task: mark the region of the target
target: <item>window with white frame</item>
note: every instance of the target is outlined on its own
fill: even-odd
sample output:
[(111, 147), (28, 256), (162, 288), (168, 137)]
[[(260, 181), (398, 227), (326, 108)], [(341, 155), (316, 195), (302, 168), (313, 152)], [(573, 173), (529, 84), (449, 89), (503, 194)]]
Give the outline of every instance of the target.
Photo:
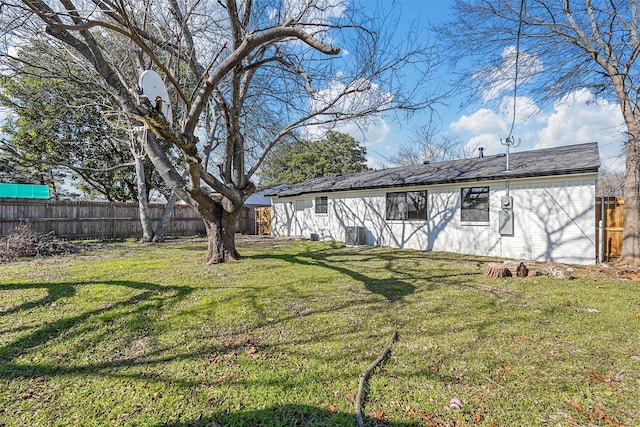
[(328, 197), (326, 196), (320, 196), (315, 198), (315, 213), (319, 213), (324, 214), (328, 213)]
[(427, 218), (427, 191), (413, 191), (411, 192), (394, 192), (386, 194), (386, 220), (418, 220), (425, 221)]
[(482, 187), (466, 187), (461, 189), (461, 222), (489, 222), (489, 186), (484, 186)]

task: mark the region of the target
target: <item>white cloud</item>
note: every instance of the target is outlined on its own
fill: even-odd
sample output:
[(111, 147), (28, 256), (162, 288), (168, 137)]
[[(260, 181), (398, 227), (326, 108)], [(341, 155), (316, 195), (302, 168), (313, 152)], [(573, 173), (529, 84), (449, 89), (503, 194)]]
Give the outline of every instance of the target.
[(516, 57), (518, 62), (518, 74), (517, 84), (521, 85), (528, 81), (543, 69), (542, 63), (536, 55), (532, 55), (525, 51), (520, 51), (517, 56), (516, 46), (509, 46), (503, 50), (500, 64), (494, 67), (476, 72), (474, 78), (490, 85), (489, 89), (483, 91), (483, 101), (488, 102), (499, 98), (504, 91), (514, 90), (514, 82), (516, 78)]
[(540, 148), (590, 142), (598, 142), (602, 165), (612, 170), (624, 171), (625, 167), (624, 156), (622, 156), (622, 150), (626, 129), (619, 104), (595, 97), (588, 89), (581, 89), (571, 93), (556, 102), (553, 107), (553, 111), (545, 117), (545, 125), (538, 133), (538, 141), (534, 148)]
[(340, 81), (341, 75), (338, 75), (327, 88), (322, 89), (311, 95), (309, 101), (311, 110), (318, 113), (314, 121), (305, 128), (308, 137), (315, 138), (321, 137), (329, 130), (334, 130), (350, 134), (357, 140), (368, 146), (379, 144), (383, 142), (390, 131), (390, 127), (381, 114), (373, 113), (387, 106), (393, 99), (391, 94), (380, 90), (379, 86), (366, 80), (360, 79), (346, 84)]
[(386, 142), (386, 139), (390, 132), (391, 128), (384, 118), (380, 115), (376, 115), (365, 119), (344, 121), (331, 124), (315, 125), (310, 125), (305, 128), (305, 137), (311, 139), (318, 139), (323, 137), (327, 131), (331, 130), (351, 135), (357, 141), (362, 145), (367, 147), (368, 151), (375, 150)]
[[(320, 112), (313, 122), (306, 126), (303, 130), (305, 139), (318, 139), (323, 137), (327, 131), (332, 130), (348, 134), (358, 141), (361, 145), (365, 146), (370, 154), (380, 151), (391, 151), (394, 147), (389, 147), (387, 141), (391, 128), (381, 113), (371, 113), (388, 105), (393, 99), (392, 94), (381, 91), (378, 85), (365, 80), (359, 80), (346, 84), (340, 81), (341, 75), (338, 75), (328, 87), (310, 95), (309, 102), (311, 111)], [(374, 158), (370, 156), (368, 163), (370, 167), (380, 166)], [(352, 120), (344, 118), (349, 116), (353, 116)], [(361, 113), (363, 117), (356, 117)], [(393, 141), (394, 145), (400, 141)]]
[(378, 85), (367, 80), (363, 79), (357, 79), (346, 84), (340, 81), (341, 73), (327, 88), (319, 90), (310, 96), (310, 104), (312, 111), (320, 112), (319, 120), (321, 121), (336, 115), (355, 115), (381, 108), (393, 101), (393, 97), (391, 93), (381, 91)]
[(332, 21), (341, 18), (347, 9), (347, 0), (285, 0), (284, 5), (281, 9), (272, 8), (267, 11), (267, 15), (270, 21), (285, 22), (292, 19), (295, 22), (304, 24), (309, 33), (321, 38), (326, 43), (330, 43), (333, 41), (327, 35), (327, 27)]
[(481, 133), (502, 133), (506, 132), (506, 124), (504, 118), (497, 113), (487, 108), (482, 108), (469, 115), (462, 115), (458, 121), (451, 123), (450, 128), (455, 131), (460, 132), (468, 132), (476, 134)]
[[(459, 120), (450, 124), (451, 129), (458, 132), (468, 132), (474, 134), (488, 134), (492, 133), (500, 135), (505, 138), (512, 126), (514, 113), (513, 98), (505, 96), (501, 101), (497, 111), (486, 108), (479, 109), (468, 115), (461, 116)], [(540, 109), (531, 98), (525, 97), (517, 97), (516, 102), (515, 116), (516, 118), (514, 128), (518, 130), (522, 135), (522, 130), (534, 125), (539, 125), (540, 118), (539, 117)]]
[(546, 126), (538, 133), (539, 141), (535, 148), (539, 148), (596, 141), (602, 144), (616, 143), (624, 141), (624, 122), (619, 105), (603, 99), (598, 99), (587, 89), (582, 89), (571, 93), (556, 102), (553, 107), (554, 111), (546, 118)]
[[(9, 110), (4, 108), (0, 108), (0, 127), (5, 124), (6, 119), (12, 115), (12, 112)], [(4, 134), (0, 129), (0, 139), (6, 138), (7, 136), (8, 135)]]
[[(374, 116), (365, 121), (356, 122), (352, 121), (338, 122), (333, 125), (313, 126), (308, 126), (305, 130), (306, 132), (305, 137), (309, 139), (320, 139), (330, 130), (348, 134), (352, 137), (368, 150), (367, 165), (369, 168), (376, 169), (384, 168), (387, 162), (381, 152), (392, 152), (397, 150), (397, 146), (392, 147), (387, 141), (391, 128), (382, 116)], [(394, 140), (393, 144), (399, 144), (399, 141)]]
[(341, 17), (347, 9), (346, 0), (316, 0), (312, 1), (306, 0), (286, 0), (286, 18), (301, 19), (308, 23), (319, 24), (326, 24), (332, 19)]
[[(598, 98), (587, 89), (582, 89), (573, 92), (559, 100), (548, 111), (542, 111), (530, 98), (518, 97), (516, 105), (516, 119), (512, 135), (519, 144), (513, 151), (518, 151), (598, 141), (603, 166), (616, 170), (624, 170), (624, 161), (621, 155), (622, 144), (625, 139), (625, 128), (619, 104)], [(505, 96), (500, 103), (497, 111), (486, 108), (482, 108), (461, 117), (449, 126), (466, 142), (465, 151), (471, 155), (477, 154), (477, 147), (484, 147), (487, 155), (505, 152), (505, 146), (501, 144), (511, 129), (513, 113), (513, 99)]]
[(371, 156), (370, 156), (368, 157), (367, 158), (367, 167), (370, 169), (378, 169), (382, 167), (381, 163), (375, 157)]
[(457, 121), (450, 124), (450, 128), (460, 135), (468, 136), (468, 140), (463, 149), (465, 154), (472, 157), (478, 154), (478, 148), (483, 146), (485, 155), (492, 155), (504, 152), (504, 146), (502, 146), (500, 140), (505, 138), (508, 130), (508, 116), (513, 114), (503, 109), (501, 113), (485, 108), (482, 108), (468, 115), (464, 115)]
[[(517, 97), (515, 103), (515, 125), (528, 125), (531, 120), (536, 120), (535, 118), (541, 111), (535, 102), (530, 97)], [(514, 111), (514, 101), (513, 97), (506, 96), (502, 98), (499, 109), (505, 117), (509, 124), (509, 126), (513, 123)]]
[(483, 134), (472, 138), (465, 144), (463, 149), (467, 157), (474, 157), (479, 154), (478, 150), (481, 146), (484, 150), (484, 156), (490, 156), (505, 152), (505, 146), (501, 144), (499, 135), (495, 134)]
[[(0, 42), (0, 50), (2, 54), (8, 57), (15, 57), (19, 54), (19, 49), (24, 46), (27, 42), (21, 38), (9, 35), (5, 35)], [(0, 75), (8, 75), (13, 72), (13, 68), (7, 65), (7, 63), (3, 63), (0, 67)]]
[(390, 131), (390, 125), (380, 116), (375, 116), (361, 123), (351, 123), (347, 122), (338, 126), (337, 129), (343, 132), (348, 133), (356, 139), (367, 146), (376, 146), (384, 143)]

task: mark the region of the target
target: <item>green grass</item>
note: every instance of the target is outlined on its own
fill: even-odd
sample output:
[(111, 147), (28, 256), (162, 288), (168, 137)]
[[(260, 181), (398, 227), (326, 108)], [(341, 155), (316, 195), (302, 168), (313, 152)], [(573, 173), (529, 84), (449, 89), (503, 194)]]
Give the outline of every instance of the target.
[[(587, 268), (577, 268), (574, 281), (539, 277), (528, 279), (485, 279), (481, 274), (486, 258), (370, 247), (350, 248), (318, 242), (275, 240), (272, 245), (240, 247), (242, 262), (208, 267), (201, 265), (206, 246), (203, 240), (182, 240), (159, 245), (139, 245), (129, 242), (105, 245), (81, 254), (0, 264), (0, 426), (150, 426), (355, 425), (354, 402), (360, 375), (387, 345), (394, 330), (400, 334), (389, 359), (376, 369), (368, 382), (363, 407), (367, 425), (420, 426), (640, 425), (640, 284)], [(459, 396), (464, 406), (459, 412), (448, 408), (450, 398)]]

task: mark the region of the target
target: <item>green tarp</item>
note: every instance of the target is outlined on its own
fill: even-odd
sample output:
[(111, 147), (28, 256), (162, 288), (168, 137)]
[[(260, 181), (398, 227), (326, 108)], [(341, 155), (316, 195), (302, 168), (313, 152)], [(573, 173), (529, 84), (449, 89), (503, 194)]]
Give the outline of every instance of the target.
[(0, 183), (0, 198), (19, 198), (42, 199), (49, 199), (49, 187), (45, 185), (14, 184)]

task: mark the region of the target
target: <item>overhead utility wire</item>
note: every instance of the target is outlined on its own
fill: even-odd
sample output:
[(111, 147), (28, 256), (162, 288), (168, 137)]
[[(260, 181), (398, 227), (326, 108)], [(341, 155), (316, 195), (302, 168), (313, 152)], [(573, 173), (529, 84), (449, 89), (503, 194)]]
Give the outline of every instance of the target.
[(523, 20), (523, 13), (525, 2), (525, 0), (521, 0), (519, 14), (519, 20), (516, 43), (515, 73), (514, 84), (513, 107), (513, 114), (511, 126), (509, 133), (505, 141), (509, 141), (512, 136), (515, 124), (516, 116), (517, 92), (518, 88), (519, 66), (520, 46), (520, 42), (522, 30)]

